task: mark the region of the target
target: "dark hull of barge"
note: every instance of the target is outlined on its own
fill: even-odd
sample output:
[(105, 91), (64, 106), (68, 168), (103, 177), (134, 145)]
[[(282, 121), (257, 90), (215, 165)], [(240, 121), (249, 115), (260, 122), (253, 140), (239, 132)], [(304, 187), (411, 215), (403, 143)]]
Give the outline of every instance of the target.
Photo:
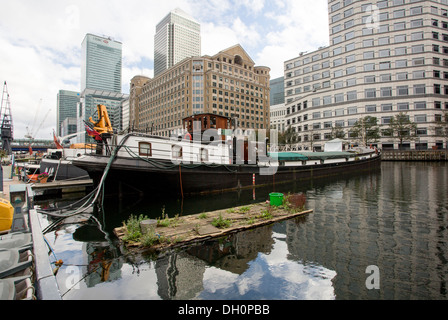
[[(170, 161), (159, 161), (149, 163), (143, 160), (119, 158), (115, 159), (107, 173), (104, 185), (106, 195), (112, 195), (137, 194), (141, 195), (183, 196), (188, 195), (217, 193), (247, 188), (251, 188), (303, 180), (318, 179), (345, 174), (351, 174), (378, 169), (381, 162), (381, 156), (377, 156), (339, 163), (318, 164), (297, 166), (278, 166), (275, 174), (267, 175), (260, 175), (260, 168), (256, 165), (222, 165), (188, 164), (175, 165)], [(87, 171), (95, 186), (99, 184), (106, 168), (109, 158), (96, 156), (82, 161), (75, 160), (73, 164)]]

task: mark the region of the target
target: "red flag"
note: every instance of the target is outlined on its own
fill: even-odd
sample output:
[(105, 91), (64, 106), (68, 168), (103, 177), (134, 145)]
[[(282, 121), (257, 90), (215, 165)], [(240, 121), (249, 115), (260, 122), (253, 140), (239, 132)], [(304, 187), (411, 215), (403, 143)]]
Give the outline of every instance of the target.
[(88, 135), (98, 141), (101, 141), (102, 139), (99, 133), (95, 130), (90, 128), (89, 126), (85, 125), (86, 130)]
[(63, 147), (59, 142), (55, 134), (54, 129), (53, 131), (54, 141), (56, 145), (56, 148), (59, 149), (63, 149)]
[(31, 143), (29, 146), (29, 154), (32, 155), (33, 151), (32, 150)]

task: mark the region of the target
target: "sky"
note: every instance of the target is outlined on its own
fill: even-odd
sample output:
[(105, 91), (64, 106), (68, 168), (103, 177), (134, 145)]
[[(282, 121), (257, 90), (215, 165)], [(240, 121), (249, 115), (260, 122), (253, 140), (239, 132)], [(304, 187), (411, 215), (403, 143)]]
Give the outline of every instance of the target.
[(311, 52), (329, 43), (327, 0), (169, 0), (165, 1), (145, 0), (88, 0), (38, 0), (0, 0), (0, 79), (3, 93), (5, 80), (8, 88), (15, 139), (23, 139), (28, 133), (36, 139), (52, 139), (56, 124), (57, 95), (59, 90), (79, 91), (81, 74), (81, 43), (87, 33), (110, 37), (123, 44), (122, 83), (122, 93), (129, 93), (129, 81), (136, 75), (153, 76), (154, 37), (156, 25), (173, 9), (180, 8), (198, 21), (201, 26), (201, 55), (213, 55), (238, 43), (243, 47), (257, 66), (267, 66), (271, 68), (271, 79), (282, 77), (284, 61), (298, 57), (300, 52)]

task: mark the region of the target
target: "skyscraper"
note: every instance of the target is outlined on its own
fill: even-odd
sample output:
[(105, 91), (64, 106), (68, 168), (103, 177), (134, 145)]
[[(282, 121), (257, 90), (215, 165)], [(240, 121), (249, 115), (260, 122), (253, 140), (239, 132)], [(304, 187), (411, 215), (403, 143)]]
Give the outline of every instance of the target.
[[(356, 134), (355, 125), (357, 121), (367, 116), (375, 117), (380, 127), (381, 139), (375, 144), (381, 148), (410, 149), (446, 148), (445, 138), (440, 133), (440, 124), (444, 114), (448, 109), (448, 41), (448, 1), (392, 0), (366, 1), (342, 0), (329, 0), (329, 21), (330, 45), (284, 62), (285, 72), (286, 125), (292, 127), (297, 134), (296, 142), (299, 148), (322, 148), (326, 140), (333, 139), (332, 129), (343, 131), (344, 137), (354, 143), (360, 141)], [(414, 133), (416, 138), (406, 139), (402, 143), (387, 130), (392, 117), (403, 113), (418, 126)]]
[(90, 34), (87, 34), (82, 43), (82, 55), (81, 78), (81, 92), (86, 89), (103, 90), (109, 91), (117, 93), (121, 93), (122, 65), (122, 44), (109, 38), (106, 38)]
[[(77, 113), (77, 128), (79, 132), (83, 130), (85, 121), (91, 117), (96, 120), (95, 114), (98, 104), (105, 105), (114, 128), (118, 131), (122, 129), (122, 110), (121, 103), (128, 95), (121, 94), (122, 72), (122, 44), (111, 39), (91, 34), (87, 34), (82, 43), (81, 89), (81, 97)], [(77, 142), (86, 142), (86, 136), (82, 135)]]
[[(57, 135), (62, 136), (61, 125), (65, 119), (70, 118), (76, 118), (77, 110), (77, 106), (80, 101), (80, 93), (66, 90), (60, 90), (57, 96)], [(76, 132), (76, 127), (74, 132), (67, 132), (70, 134)]]
[(184, 59), (194, 56), (201, 56), (201, 50), (200, 24), (189, 15), (178, 8), (169, 13), (156, 27), (156, 33), (154, 39), (154, 76), (158, 75), (165, 70), (168, 69)]

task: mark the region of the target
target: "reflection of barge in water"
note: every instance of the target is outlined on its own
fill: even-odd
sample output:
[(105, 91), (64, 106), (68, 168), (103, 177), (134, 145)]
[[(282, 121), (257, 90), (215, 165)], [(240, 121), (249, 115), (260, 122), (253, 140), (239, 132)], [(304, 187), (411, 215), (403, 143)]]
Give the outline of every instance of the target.
[(106, 193), (124, 192), (127, 187), (132, 192), (156, 194), (188, 194), (218, 192), (305, 179), (325, 177), (343, 172), (365, 170), (375, 167), (380, 163), (380, 155), (373, 149), (354, 150), (346, 152), (330, 152), (308, 153), (289, 152), (267, 153), (266, 140), (256, 141), (246, 134), (239, 134), (239, 128), (234, 133), (230, 128), (230, 119), (212, 114), (202, 114), (184, 119), (185, 134), (181, 134), (178, 138), (167, 138), (138, 133), (118, 134), (105, 134), (100, 142), (103, 150), (97, 149), (95, 154), (86, 154), (72, 161), (74, 165), (88, 172), (95, 185), (103, 183), (102, 178), (106, 178)]

